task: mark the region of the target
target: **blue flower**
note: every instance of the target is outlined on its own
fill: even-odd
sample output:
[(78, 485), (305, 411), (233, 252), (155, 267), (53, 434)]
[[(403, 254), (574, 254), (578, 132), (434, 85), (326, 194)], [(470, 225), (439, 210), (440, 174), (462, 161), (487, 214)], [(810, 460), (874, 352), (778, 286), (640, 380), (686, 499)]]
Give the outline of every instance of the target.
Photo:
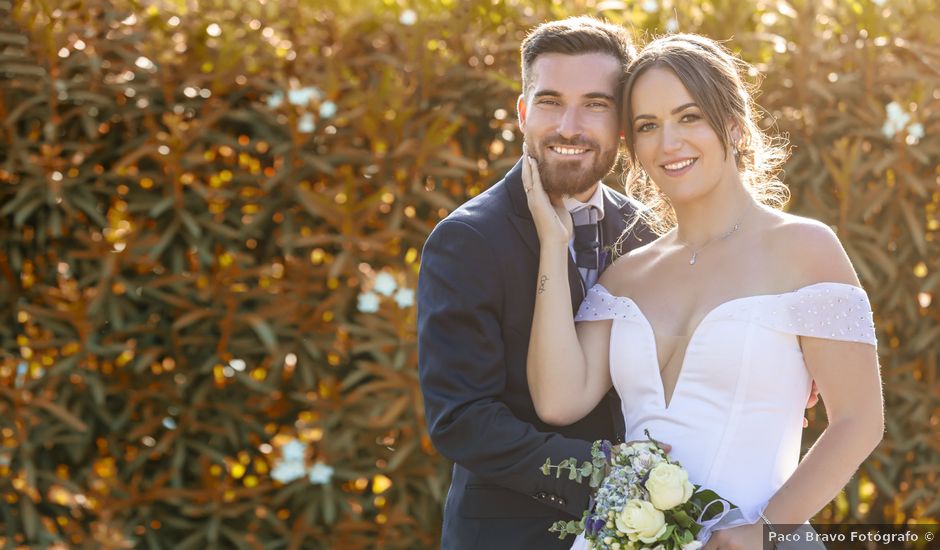
[(359, 311), (363, 313), (376, 313), (379, 309), (379, 299), (378, 295), (371, 291), (369, 292), (361, 293), (358, 297), (358, 302), (357, 306)]
[(611, 445), (609, 441), (603, 440), (601, 443), (601, 450), (605, 457), (608, 463), (611, 461)]
[(283, 459), (289, 462), (299, 462), (303, 463), (305, 456), (307, 445), (299, 440), (294, 439), (282, 446), (281, 450)]
[(395, 295), (395, 300), (399, 307), (400, 308), (406, 308), (412, 306), (414, 303), (414, 290), (407, 288), (401, 288)]
[(277, 481), (286, 484), (303, 477), (306, 473), (306, 472), (303, 462), (289, 461), (282, 461), (275, 465), (271, 472), (271, 477)]
[(400, 14), (399, 22), (404, 25), (409, 26), (414, 25), (417, 20), (417, 15), (414, 11), (410, 9), (406, 9)]
[(893, 138), (896, 134), (904, 129), (907, 125), (911, 118), (910, 114), (904, 111), (900, 104), (896, 102), (890, 102), (885, 106), (886, 114), (886, 119), (881, 132), (889, 139)]
[(594, 516), (588, 516), (585, 521), (585, 536), (593, 536), (597, 533), (594, 529)]
[(590, 519), (588, 521), (594, 534), (599, 533), (606, 523), (604, 519), (597, 517), (596, 518)]
[(311, 99), (318, 99), (322, 96), (320, 92), (317, 88), (310, 86), (298, 89), (288, 91), (288, 100), (292, 105), (301, 106), (307, 105)]
[(270, 95), (267, 101), (268, 107), (272, 109), (276, 109), (283, 103), (284, 99), (284, 95), (282, 91), (279, 90)]
[(309, 481), (313, 484), (325, 484), (329, 483), (334, 472), (333, 468), (321, 462), (317, 462), (309, 471)]
[(304, 113), (306, 114), (302, 115), (298, 122), (298, 130), (302, 133), (312, 133), (316, 127), (313, 115), (309, 113)]
[(386, 272), (381, 272), (376, 277), (374, 283), (374, 291), (386, 296), (391, 296), (397, 288), (397, 283), (394, 276)]
[(320, 105), (319, 113), (321, 118), (330, 118), (334, 116), (337, 111), (337, 107), (335, 103), (331, 101), (325, 101)]

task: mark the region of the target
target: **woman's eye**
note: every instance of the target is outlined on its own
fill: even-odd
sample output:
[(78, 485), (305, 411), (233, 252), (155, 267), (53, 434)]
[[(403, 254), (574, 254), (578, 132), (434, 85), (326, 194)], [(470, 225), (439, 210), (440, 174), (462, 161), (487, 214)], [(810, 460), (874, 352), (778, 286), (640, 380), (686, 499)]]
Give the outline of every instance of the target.
[(637, 132), (640, 133), (646, 132), (651, 130), (655, 128), (655, 124), (651, 123), (644, 123), (637, 127)]
[(701, 119), (701, 116), (697, 114), (693, 113), (688, 113), (690, 114), (685, 114), (681, 119), (682, 122), (693, 122)]

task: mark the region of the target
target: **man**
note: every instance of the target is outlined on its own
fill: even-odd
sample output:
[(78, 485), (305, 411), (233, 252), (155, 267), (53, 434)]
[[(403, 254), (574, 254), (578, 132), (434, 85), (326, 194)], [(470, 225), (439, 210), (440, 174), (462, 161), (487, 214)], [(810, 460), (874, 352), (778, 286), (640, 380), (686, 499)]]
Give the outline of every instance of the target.
[[(453, 212), (435, 228), (425, 244), (418, 288), (419, 371), (431, 439), (442, 454), (455, 462), (452, 481), (445, 504), (442, 549), (477, 549), (568, 548), (573, 540), (561, 541), (547, 530), (556, 520), (578, 518), (588, 504), (589, 486), (543, 475), (539, 469), (548, 457), (555, 463), (567, 458), (589, 459), (592, 440), (622, 438), (622, 416), (614, 393), (576, 424), (560, 428), (545, 424), (537, 417), (526, 382), (526, 360), (537, 282), (539, 242), (522, 187), (520, 162), (498, 183)], [(563, 199), (576, 224), (568, 273), (574, 311), (601, 271), (612, 261), (610, 251), (636, 213), (629, 200), (598, 183), (615, 166), (619, 148), (619, 87), (633, 50), (625, 29), (584, 17), (547, 23), (536, 28), (522, 43), (523, 92), (518, 101), (518, 116), (529, 154), (538, 160), (542, 182), (549, 195)], [(621, 252), (651, 239), (649, 233), (638, 225), (622, 243)]]

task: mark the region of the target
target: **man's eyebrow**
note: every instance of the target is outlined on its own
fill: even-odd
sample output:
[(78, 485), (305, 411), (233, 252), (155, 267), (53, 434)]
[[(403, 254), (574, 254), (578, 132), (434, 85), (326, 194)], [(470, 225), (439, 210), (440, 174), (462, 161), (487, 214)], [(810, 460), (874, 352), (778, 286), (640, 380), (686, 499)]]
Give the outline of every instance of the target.
[(612, 102), (616, 100), (612, 95), (602, 92), (592, 92), (584, 95), (584, 97), (592, 99), (604, 99)]
[[(604, 99), (612, 102), (615, 101), (615, 97), (607, 93), (601, 92), (590, 92), (583, 95), (582, 97), (590, 99)], [(552, 97), (557, 97), (563, 95), (559, 92), (554, 90), (547, 89), (538, 91), (534, 95), (535, 98), (547, 96)]]
[[(699, 106), (694, 102), (689, 102), (678, 107), (672, 110), (670, 114), (676, 114), (681, 112), (689, 108)], [(634, 121), (642, 119), (655, 119), (656, 117), (652, 115), (648, 114), (641, 114), (634, 117)]]

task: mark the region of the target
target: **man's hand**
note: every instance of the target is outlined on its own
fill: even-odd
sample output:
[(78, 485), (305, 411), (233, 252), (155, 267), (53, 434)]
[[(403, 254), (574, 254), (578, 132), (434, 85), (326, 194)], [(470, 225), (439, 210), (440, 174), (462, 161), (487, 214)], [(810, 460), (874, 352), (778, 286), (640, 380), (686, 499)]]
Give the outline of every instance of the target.
[[(819, 399), (819, 394), (817, 386), (814, 379), (812, 382), (811, 392), (806, 405), (807, 409), (813, 408), (818, 403)], [(804, 415), (803, 422), (803, 428), (808, 427), (808, 420)]]

